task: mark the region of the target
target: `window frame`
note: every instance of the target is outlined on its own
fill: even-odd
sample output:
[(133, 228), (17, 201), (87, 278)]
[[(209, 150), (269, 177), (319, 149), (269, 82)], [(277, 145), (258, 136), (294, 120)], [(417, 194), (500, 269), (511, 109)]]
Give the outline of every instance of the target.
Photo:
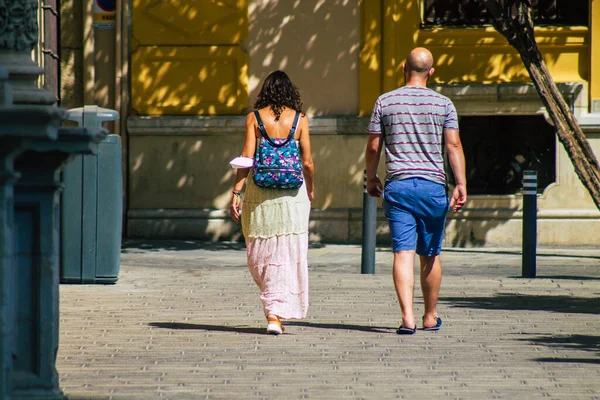
[[(589, 0), (533, 0), (534, 25), (539, 26), (589, 26)], [(466, 4), (471, 7), (476, 7), (478, 10), (472, 10), (471, 13), (477, 13), (486, 12), (485, 7), (481, 4), (472, 5), (476, 1), (470, 0), (423, 0), (420, 2), (421, 12), (421, 17), (420, 28), (423, 29), (444, 27), (451, 28), (470, 27), (468, 28), (490, 26), (492, 22), (486, 22), (487, 16), (476, 21), (475, 17), (467, 15), (460, 16), (460, 10), (455, 13), (456, 18), (454, 22), (450, 21), (436, 21), (437, 17), (434, 10), (432, 17), (428, 17), (428, 9), (436, 7), (437, 2), (442, 11), (447, 11), (455, 7), (459, 8), (462, 4)], [(555, 15), (549, 15), (550, 11), (541, 16), (537, 15), (536, 9), (540, 1), (544, 2), (547, 9), (556, 8)], [(447, 16), (443, 19), (454, 18)], [(447, 3), (453, 3), (450, 7)], [(435, 21), (427, 21), (431, 18)]]

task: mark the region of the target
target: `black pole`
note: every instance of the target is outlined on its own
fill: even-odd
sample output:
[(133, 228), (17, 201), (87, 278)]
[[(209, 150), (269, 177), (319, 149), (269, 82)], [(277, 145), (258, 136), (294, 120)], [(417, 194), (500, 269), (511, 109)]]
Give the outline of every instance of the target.
[(523, 227), (522, 250), (522, 277), (533, 278), (536, 276), (536, 257), (537, 235), (537, 171), (529, 170), (525, 170), (523, 176)]
[(376, 198), (368, 195), (366, 188), (367, 177), (365, 169), (364, 172), (363, 199), (363, 224), (362, 247), (361, 274), (375, 274), (375, 258), (376, 236)]

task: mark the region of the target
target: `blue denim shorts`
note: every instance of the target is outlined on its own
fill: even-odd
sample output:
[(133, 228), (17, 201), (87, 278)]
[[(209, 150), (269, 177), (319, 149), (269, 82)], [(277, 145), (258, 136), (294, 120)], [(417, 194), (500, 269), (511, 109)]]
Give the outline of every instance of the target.
[(409, 178), (405, 179), (387, 182), (384, 189), (383, 198), (383, 205), (389, 225), (393, 250), (395, 252), (403, 250), (416, 250), (417, 255), (434, 256), (441, 252), (442, 242), (447, 212), (449, 207), (449, 200), (444, 185), (421, 178)]

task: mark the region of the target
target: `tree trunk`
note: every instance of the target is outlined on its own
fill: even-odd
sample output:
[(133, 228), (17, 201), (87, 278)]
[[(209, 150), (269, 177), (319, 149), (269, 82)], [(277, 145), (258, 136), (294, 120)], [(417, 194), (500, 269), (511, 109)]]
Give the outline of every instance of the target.
[(493, 24), (496, 30), (507, 38), (508, 42), (517, 50), (534, 84), (548, 113), (552, 120), (559, 139), (563, 145), (573, 165), (577, 175), (592, 197), (598, 209), (600, 210), (600, 166), (593, 151), (548, 71), (542, 57), (535, 40), (530, 6), (528, 0), (503, 0), (504, 9), (498, 0), (484, 0), (485, 5), (493, 20)]

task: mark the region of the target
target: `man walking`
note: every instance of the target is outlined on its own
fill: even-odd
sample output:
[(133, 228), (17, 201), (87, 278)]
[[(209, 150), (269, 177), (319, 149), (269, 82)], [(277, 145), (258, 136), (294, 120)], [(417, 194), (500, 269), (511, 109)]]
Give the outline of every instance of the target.
[[(448, 208), (458, 212), (466, 202), (467, 196), (464, 154), (459, 135), (456, 110), (450, 99), (426, 87), (428, 80), (434, 72), (432, 54), (426, 48), (415, 48), (408, 55), (403, 65), (405, 86), (381, 95), (375, 103), (368, 130), (369, 136), (366, 148), (367, 192), (371, 196), (380, 197), (382, 193), (382, 184), (377, 175), (382, 139), (385, 147), (386, 171), (386, 180), (383, 205), (389, 225), (394, 254), (393, 269), (393, 278), (403, 317), (397, 334), (415, 334), (416, 326), (413, 305), (415, 251), (420, 257), (420, 280), (424, 301), (423, 330), (439, 330), (443, 323), (436, 310), (442, 275), (440, 257), (441, 247)], [(446, 190), (446, 174), (444, 168), (444, 149), (447, 154), (456, 182), (449, 204)]]

